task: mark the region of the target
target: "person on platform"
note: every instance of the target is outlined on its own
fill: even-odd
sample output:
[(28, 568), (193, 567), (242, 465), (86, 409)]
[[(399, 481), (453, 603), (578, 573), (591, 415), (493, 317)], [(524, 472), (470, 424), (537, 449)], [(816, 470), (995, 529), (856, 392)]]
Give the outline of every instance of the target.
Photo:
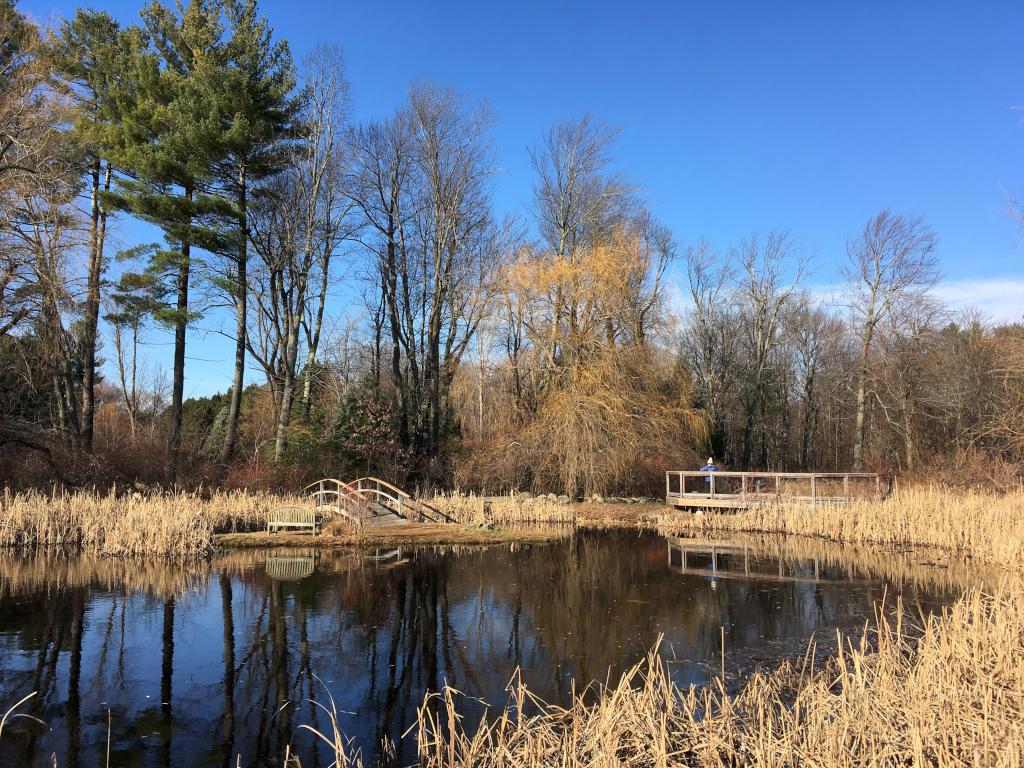
[[(700, 472), (715, 472), (719, 469), (715, 463), (713, 457), (708, 457), (706, 464), (700, 468)], [(710, 474), (705, 477), (705, 482), (710, 489), (711, 479)]]

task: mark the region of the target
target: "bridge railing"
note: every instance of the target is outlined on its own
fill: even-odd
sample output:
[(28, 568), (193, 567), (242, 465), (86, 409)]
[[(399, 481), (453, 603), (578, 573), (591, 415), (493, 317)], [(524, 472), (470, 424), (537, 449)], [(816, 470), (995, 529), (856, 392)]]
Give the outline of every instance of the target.
[(857, 472), (834, 473), (699, 471), (668, 471), (666, 475), (666, 499), (670, 504), (673, 499), (700, 499), (747, 502), (756, 502), (774, 499), (822, 503), (843, 502), (858, 499), (883, 499), (892, 490), (892, 478), (880, 474)]
[(361, 477), (353, 483), (362, 492), (369, 492), (386, 497), (395, 505), (400, 516), (408, 518), (417, 518), (421, 521), (427, 521), (441, 523), (448, 523), (455, 522), (452, 518), (424, 501), (417, 499), (398, 487), (388, 482), (375, 477)]

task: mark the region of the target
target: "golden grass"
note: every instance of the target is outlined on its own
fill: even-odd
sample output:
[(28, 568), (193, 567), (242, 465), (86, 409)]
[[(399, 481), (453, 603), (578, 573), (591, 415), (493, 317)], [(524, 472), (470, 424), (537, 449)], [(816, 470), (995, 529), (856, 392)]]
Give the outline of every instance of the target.
[[(262, 546), (293, 543), (296, 537), (285, 534), (269, 537), (260, 533), (267, 510), (278, 505), (302, 504), (305, 500), (252, 491), (215, 492), (207, 495), (191, 492), (145, 495), (136, 493), (58, 492), (48, 494), (33, 491), (15, 494), (6, 489), (0, 497), (0, 548), (61, 548), (79, 550), (93, 555), (124, 557), (158, 555), (176, 558), (206, 556), (217, 542), (238, 546)], [(450, 494), (433, 499), (434, 505), (463, 525), (408, 525), (400, 531), (354, 531), (345, 519), (329, 522), (322, 543), (348, 546), (425, 543), (485, 544), (494, 542), (547, 540), (566, 535), (566, 527), (575, 524), (575, 514), (571, 507), (540, 499), (528, 504), (508, 496), (490, 500), (471, 495)], [(497, 526), (558, 525), (563, 529), (533, 535), (520, 532), (482, 530), (469, 528), (486, 523)], [(238, 531), (256, 529), (256, 533), (242, 534)]]
[(527, 500), (509, 495), (493, 497), (484, 497), (472, 493), (466, 494), (454, 492), (437, 495), (428, 502), (434, 507), (447, 515), (457, 522), (472, 524), (492, 523), (498, 525), (546, 524), (573, 525), (576, 521), (576, 512), (570, 504), (560, 504), (545, 497), (532, 498)]
[(667, 511), (657, 517), (657, 526), (664, 532), (713, 533), (732, 531), (791, 534), (822, 537), (844, 542), (935, 547), (951, 554), (981, 559), (1018, 569), (1024, 564), (1024, 492), (1002, 495), (968, 490), (958, 491), (931, 486), (902, 489), (889, 500), (857, 502), (849, 505), (827, 505), (815, 507), (799, 503), (775, 505), (735, 512), (694, 515), (687, 512)]
[(6, 489), (0, 499), (0, 547), (55, 547), (72, 548), (103, 556), (162, 555), (172, 557), (192, 557), (205, 555), (211, 550), (214, 532), (235, 529), (241, 526), (261, 524), (269, 507), (288, 502), (270, 494), (246, 492), (216, 492), (207, 497), (196, 493), (152, 495), (85, 492), (48, 494), (33, 492), (15, 494)]
[[(922, 629), (911, 631), (877, 613), (872, 649), (866, 641), (844, 643), (838, 656), (815, 669), (812, 648), (802, 663), (786, 664), (772, 672), (755, 674), (737, 695), (726, 694), (720, 682), (707, 688), (680, 690), (671, 683), (661, 658), (654, 652), (615, 685), (600, 692), (596, 704), (586, 704), (582, 695), (567, 710), (535, 702), (522, 684), (513, 685), (509, 705), (498, 718), (468, 733), (456, 719), (458, 693), (446, 688), (422, 707), (418, 727), (420, 765), (426, 768), (475, 768), (619, 766), (903, 766), (1020, 766), (1024, 750), (1024, 590), (1019, 582), (990, 594), (972, 590), (943, 616), (930, 618)], [(526, 714), (527, 705), (540, 705), (540, 714)]]

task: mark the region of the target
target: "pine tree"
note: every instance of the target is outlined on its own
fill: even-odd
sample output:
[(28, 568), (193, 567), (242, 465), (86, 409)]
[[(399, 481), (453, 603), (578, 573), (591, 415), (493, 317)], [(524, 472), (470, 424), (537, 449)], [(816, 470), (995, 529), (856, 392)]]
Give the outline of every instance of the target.
[(216, 0), (191, 0), (181, 14), (157, 1), (143, 9), (137, 48), (131, 64), (131, 76), (136, 86), (134, 102), (124, 104), (120, 122), (119, 153), (132, 177), (118, 180), (117, 204), (163, 230), (166, 247), (152, 250), (145, 270), (156, 287), (154, 293), (162, 299), (154, 313), (155, 319), (175, 331), (168, 457), (168, 474), (174, 473), (181, 437), (187, 325), (197, 318), (189, 296), (197, 248), (216, 252), (228, 247), (216, 224), (227, 208), (212, 189), (214, 168), (223, 160), (222, 127), (215, 103), (206, 92), (207, 71), (223, 66), (225, 59), (221, 3)]
[(98, 324), (102, 280), (105, 269), (104, 251), (108, 213), (103, 197), (110, 190), (112, 173), (110, 157), (112, 126), (128, 86), (124, 75), (125, 59), (132, 47), (132, 35), (124, 33), (108, 13), (79, 9), (73, 19), (66, 21), (49, 46), (49, 59), (71, 96), (74, 139), (86, 180), (86, 190), (89, 200), (88, 266), (81, 338), (82, 350), (82, 398), (80, 420), (81, 446), (87, 450), (92, 448), (97, 360)]
[(285, 169), (292, 121), (297, 109), (297, 101), (293, 94), (296, 82), (294, 65), (286, 41), (273, 41), (268, 21), (259, 15), (256, 0), (226, 0), (226, 14), (230, 36), (226, 46), (226, 67), (211, 68), (206, 72), (208, 92), (215, 95), (224, 129), (225, 160), (219, 170), (220, 186), (233, 205), (234, 254), (227, 254), (227, 283), (236, 313), (236, 339), (234, 376), (221, 454), (221, 461), (227, 462), (233, 453), (236, 441), (244, 381), (247, 323), (248, 200), (253, 186)]

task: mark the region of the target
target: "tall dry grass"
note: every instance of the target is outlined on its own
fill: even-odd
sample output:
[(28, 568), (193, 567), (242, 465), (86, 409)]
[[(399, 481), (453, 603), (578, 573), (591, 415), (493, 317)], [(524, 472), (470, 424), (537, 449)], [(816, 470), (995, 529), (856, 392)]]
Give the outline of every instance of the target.
[(104, 556), (163, 555), (173, 557), (191, 557), (205, 555), (212, 549), (213, 533), (261, 524), (268, 508), (287, 502), (279, 497), (260, 492), (216, 492), (208, 496), (190, 492), (156, 495), (87, 492), (15, 493), (5, 490), (0, 500), (0, 547), (66, 547)]
[(791, 534), (823, 537), (843, 542), (935, 547), (952, 554), (982, 559), (1017, 569), (1024, 564), (1024, 492), (1001, 495), (972, 490), (955, 490), (933, 486), (920, 486), (901, 490), (885, 501), (862, 501), (847, 505), (778, 504), (736, 512), (696, 515), (686, 512), (666, 512), (658, 516), (657, 525), (663, 531), (677, 533), (685, 532), (718, 533), (724, 531)]
[[(818, 667), (813, 662), (813, 648), (802, 662), (753, 676), (738, 694), (728, 695), (720, 681), (711, 687), (680, 690), (672, 684), (662, 659), (655, 653), (588, 705), (581, 694), (567, 710), (535, 701), (520, 682), (513, 686), (508, 707), (494, 720), (468, 732), (456, 717), (458, 693), (446, 688), (421, 709), (418, 733), (421, 766), (428, 768), (469, 768), (633, 766), (825, 766), (832, 768), (879, 766), (1020, 766), (1024, 755), (1024, 590), (1019, 582), (989, 595), (975, 589), (941, 617), (932, 617), (917, 631), (891, 623), (879, 609), (872, 643), (846, 641), (837, 657)], [(540, 714), (527, 713), (539, 705)]]
[(572, 525), (576, 524), (576, 515), (571, 505), (558, 503), (543, 497), (532, 498), (528, 500), (510, 495), (486, 497), (470, 493), (451, 492), (436, 495), (430, 500), (430, 504), (457, 522), (467, 524), (491, 523), (501, 525), (551, 524)]

